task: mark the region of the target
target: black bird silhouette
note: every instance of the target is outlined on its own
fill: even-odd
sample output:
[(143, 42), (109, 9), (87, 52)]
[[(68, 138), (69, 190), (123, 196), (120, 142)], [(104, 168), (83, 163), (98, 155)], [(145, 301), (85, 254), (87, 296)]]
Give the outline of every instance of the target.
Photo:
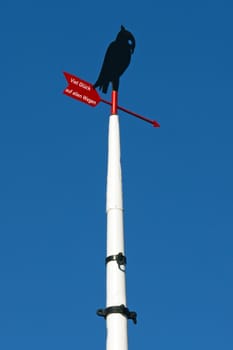
[(117, 36), (115, 41), (110, 44), (106, 52), (101, 70), (98, 78), (95, 84), (94, 83), (94, 88), (98, 87), (104, 93), (106, 93), (108, 89), (109, 83), (112, 82), (113, 90), (118, 91), (119, 85), (119, 79), (121, 75), (122, 75), (129, 65), (130, 61), (136, 45), (134, 36), (121, 25), (121, 29)]

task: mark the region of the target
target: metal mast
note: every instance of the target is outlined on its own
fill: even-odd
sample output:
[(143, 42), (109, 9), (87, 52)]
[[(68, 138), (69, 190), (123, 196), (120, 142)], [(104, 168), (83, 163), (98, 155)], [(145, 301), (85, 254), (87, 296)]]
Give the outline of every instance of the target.
[[(128, 66), (136, 44), (134, 36), (121, 25), (121, 29), (116, 38), (108, 47), (99, 76), (94, 85), (66, 72), (64, 72), (68, 85), (64, 91), (65, 94), (75, 99), (94, 107), (100, 102), (107, 104), (112, 106), (109, 122), (108, 153), (107, 194), (106, 202), (107, 220), (107, 245), (106, 268), (106, 308), (97, 310), (98, 315), (104, 317), (106, 321), (107, 335), (106, 350), (128, 350), (128, 343), (127, 320), (131, 318), (136, 325), (137, 312), (131, 311), (127, 308), (126, 295), (126, 259), (124, 251), (123, 205), (120, 153), (120, 141), (119, 120), (117, 109), (121, 110), (156, 127), (160, 127), (158, 122), (138, 114), (118, 105), (118, 91), (120, 77)], [(105, 100), (100, 97), (96, 90), (97, 86), (105, 94), (108, 89), (109, 83), (112, 83), (112, 101), (110, 102)]]
[(124, 238), (123, 215), (122, 183), (120, 153), (120, 142), (119, 119), (117, 112), (117, 91), (112, 91), (112, 109), (109, 121), (108, 152), (107, 188), (106, 204), (107, 218), (107, 246), (106, 269), (106, 308), (97, 311), (97, 315), (105, 317), (106, 321), (107, 334), (106, 345), (106, 350), (128, 350), (127, 319), (132, 319), (136, 324), (136, 313), (128, 311), (126, 299), (126, 273), (125, 268), (126, 262), (126, 258), (124, 254)]

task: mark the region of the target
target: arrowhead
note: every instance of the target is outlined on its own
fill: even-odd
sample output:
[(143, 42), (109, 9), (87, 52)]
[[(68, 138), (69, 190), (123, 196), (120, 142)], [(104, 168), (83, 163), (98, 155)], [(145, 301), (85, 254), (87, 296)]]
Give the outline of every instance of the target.
[(153, 127), (160, 127), (160, 125), (157, 121), (153, 120), (152, 123)]

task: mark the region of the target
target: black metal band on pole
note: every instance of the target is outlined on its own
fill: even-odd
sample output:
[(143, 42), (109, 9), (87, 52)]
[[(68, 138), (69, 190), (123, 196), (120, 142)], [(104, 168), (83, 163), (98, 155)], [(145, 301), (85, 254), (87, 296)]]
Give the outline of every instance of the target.
[(110, 262), (111, 261), (116, 261), (120, 270), (124, 272), (126, 271), (123, 268), (122, 270), (122, 266), (125, 266), (127, 262), (127, 260), (125, 256), (121, 253), (120, 253), (116, 255), (113, 255), (106, 257), (105, 262), (106, 264)]
[(127, 319), (131, 319), (135, 325), (136, 323), (137, 325), (137, 313), (134, 311), (129, 311), (129, 309), (122, 304), (123, 305), (117, 306), (108, 307), (104, 309), (98, 309), (97, 311), (97, 315), (106, 318), (110, 314), (115, 313), (119, 313), (127, 317)]

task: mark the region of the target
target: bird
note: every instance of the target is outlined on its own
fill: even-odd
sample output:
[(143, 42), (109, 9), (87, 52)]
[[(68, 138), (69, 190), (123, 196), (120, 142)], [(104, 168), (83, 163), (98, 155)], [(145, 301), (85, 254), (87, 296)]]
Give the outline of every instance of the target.
[(111, 42), (107, 49), (102, 66), (99, 76), (93, 87), (96, 88), (98, 87), (103, 93), (107, 93), (108, 87), (111, 81), (113, 90), (118, 91), (119, 87), (119, 81), (120, 77), (125, 71), (129, 65), (131, 60), (131, 56), (134, 52), (136, 44), (135, 38), (132, 33), (125, 29), (125, 28), (122, 24), (121, 29), (117, 35), (115, 41)]

